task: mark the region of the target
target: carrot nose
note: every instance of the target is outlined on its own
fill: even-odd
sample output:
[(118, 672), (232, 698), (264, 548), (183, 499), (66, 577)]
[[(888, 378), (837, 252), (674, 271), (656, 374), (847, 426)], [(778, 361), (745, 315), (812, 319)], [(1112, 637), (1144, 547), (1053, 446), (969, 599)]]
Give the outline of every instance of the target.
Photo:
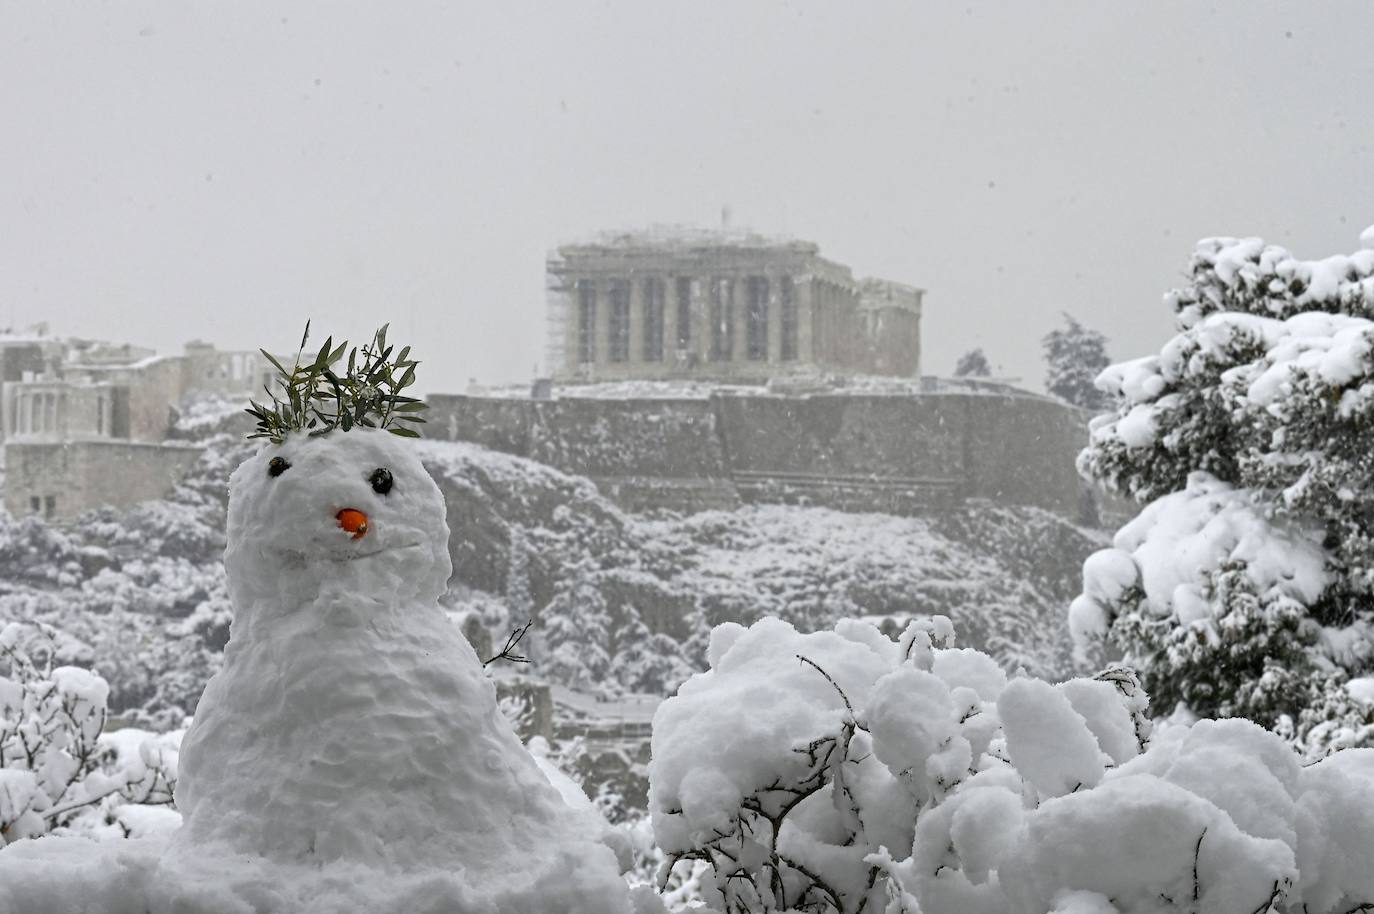
[(351, 534), (354, 540), (360, 539), (368, 532), (368, 516), (363, 512), (353, 508), (346, 508), (339, 511), (336, 516), (340, 527), (345, 531)]

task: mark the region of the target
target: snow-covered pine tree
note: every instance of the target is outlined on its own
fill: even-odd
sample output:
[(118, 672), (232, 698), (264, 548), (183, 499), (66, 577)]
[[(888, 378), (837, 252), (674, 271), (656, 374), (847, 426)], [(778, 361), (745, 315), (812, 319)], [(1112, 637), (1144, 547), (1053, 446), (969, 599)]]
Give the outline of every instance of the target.
[(611, 658), (607, 646), (610, 638), (611, 618), (604, 596), (596, 580), (596, 569), (588, 562), (583, 562), (570, 571), (539, 616), (539, 673), (572, 688), (590, 690), (604, 684), (609, 671)]
[(992, 373), (990, 363), (980, 346), (961, 355), (957, 361), (954, 371), (955, 377), (990, 377)]
[(1046, 387), (1050, 394), (1082, 408), (1099, 411), (1110, 407), (1111, 399), (1108, 394), (1094, 385), (1094, 380), (1109, 363), (1105, 335), (1084, 326), (1065, 311), (1062, 316), (1068, 326), (1054, 329), (1041, 339), (1047, 368)]
[(505, 602), (511, 622), (519, 625), (521, 620), (532, 618), (535, 610), (535, 602), (531, 592), (529, 562), (530, 546), (523, 528), (512, 523), (509, 528), (509, 556), (505, 586)]
[(610, 677), (628, 691), (639, 694), (669, 695), (696, 671), (686, 659), (682, 648), (675, 639), (665, 634), (652, 632), (643, 621), (635, 607), (627, 604), (623, 609), (619, 623), (612, 632)]
[(1311, 755), (1351, 741), (1338, 735), (1370, 732), (1374, 657), (1374, 319), (1374, 232), (1366, 232), (1364, 251), (1307, 262), (1259, 239), (1218, 238), (1198, 243), (1186, 286), (1165, 297), (1176, 314), (1178, 334), (1155, 355), (1111, 366), (1098, 377), (1098, 386), (1121, 399), (1114, 414), (1094, 420), (1089, 447), (1078, 458), (1081, 472), (1148, 506), (1115, 537), (1114, 547), (1091, 556), (1084, 567), (1084, 591), (1069, 612), (1079, 646), (1104, 637), (1138, 664), (1152, 696), (1182, 701), (1200, 715), (1242, 714), (1268, 726), (1291, 727)]

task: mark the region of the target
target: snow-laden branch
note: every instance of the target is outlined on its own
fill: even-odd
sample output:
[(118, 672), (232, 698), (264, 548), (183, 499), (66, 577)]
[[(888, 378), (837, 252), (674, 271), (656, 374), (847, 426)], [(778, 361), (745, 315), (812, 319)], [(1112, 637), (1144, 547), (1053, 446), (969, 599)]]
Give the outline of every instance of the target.
[(56, 832), (83, 830), (119, 820), (113, 811), (120, 805), (171, 806), (176, 778), (176, 750), (164, 739), (132, 739), (126, 730), (114, 737), (103, 735), (108, 687), (102, 678), (80, 667), (53, 666), (59, 634), (48, 627), (13, 623), (0, 630), (0, 844)]
[(844, 621), (832, 631), (803, 634), (777, 620), (717, 627), (710, 646), (711, 669), (687, 682), (656, 715), (651, 772), (654, 831), (669, 861), (704, 861), (711, 869), (702, 882), (707, 901), (723, 912), (812, 911), (830, 914), (966, 914), (970, 912), (1113, 914), (1177, 910), (1203, 914), (1290, 912), (1340, 914), (1374, 902), (1374, 873), (1357, 859), (1374, 839), (1374, 752), (1343, 751), (1306, 768), (1281, 738), (1243, 719), (1150, 727), (1147, 697), (1131, 670), (1120, 667), (1058, 684), (1007, 675), (985, 653), (953, 647), (949, 622), (936, 617), (892, 641), (864, 622)]

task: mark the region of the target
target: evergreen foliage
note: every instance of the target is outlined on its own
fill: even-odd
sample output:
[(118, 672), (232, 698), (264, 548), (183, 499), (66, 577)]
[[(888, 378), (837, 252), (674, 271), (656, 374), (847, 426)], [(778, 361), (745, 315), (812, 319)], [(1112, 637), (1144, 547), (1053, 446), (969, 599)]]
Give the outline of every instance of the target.
[(1105, 335), (1084, 326), (1068, 313), (1062, 313), (1067, 326), (1053, 330), (1041, 340), (1047, 368), (1046, 387), (1050, 394), (1077, 406), (1094, 411), (1100, 411), (1112, 405), (1110, 397), (1095, 386), (1094, 382), (1099, 373), (1109, 365)]
[(981, 347), (970, 350), (960, 356), (955, 366), (954, 373), (956, 377), (974, 377), (985, 378), (991, 376), (992, 370), (989, 362)]
[[(1089, 446), (1079, 457), (1079, 470), (1140, 503), (1174, 500), (1179, 511), (1193, 512), (1189, 557), (1118, 537), (1118, 552), (1129, 553), (1139, 580), (1129, 588), (1093, 570), (1123, 566), (1094, 558), (1085, 567), (1085, 594), (1074, 604), (1080, 632), (1103, 636), (1142, 667), (1146, 685), (1157, 700), (1180, 700), (1202, 714), (1240, 714), (1292, 733), (1314, 755), (1369, 731), (1370, 707), (1350, 696), (1350, 683), (1374, 670), (1374, 326), (1374, 249), (1307, 262), (1258, 239), (1219, 238), (1200, 241), (1191, 263), (1188, 284), (1165, 297), (1176, 313), (1178, 334), (1155, 355), (1112, 366), (1100, 375), (1104, 391), (1120, 398), (1114, 414), (1095, 420)], [(1218, 485), (1246, 501), (1252, 518), (1237, 524)], [(1167, 591), (1166, 584), (1201, 594), (1202, 609)]]

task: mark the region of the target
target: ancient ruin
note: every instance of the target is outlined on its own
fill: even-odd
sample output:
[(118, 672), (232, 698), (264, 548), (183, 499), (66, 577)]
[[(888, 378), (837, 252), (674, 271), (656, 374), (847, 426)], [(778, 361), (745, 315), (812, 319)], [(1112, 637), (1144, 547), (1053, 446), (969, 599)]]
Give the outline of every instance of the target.
[(817, 244), (736, 231), (656, 228), (642, 232), (604, 235), (595, 242), (562, 246), (548, 258), (548, 371), (557, 380), (698, 379), (749, 381), (804, 371), (915, 377), (919, 372), (922, 289), (882, 279), (856, 279), (848, 267), (820, 256)]

